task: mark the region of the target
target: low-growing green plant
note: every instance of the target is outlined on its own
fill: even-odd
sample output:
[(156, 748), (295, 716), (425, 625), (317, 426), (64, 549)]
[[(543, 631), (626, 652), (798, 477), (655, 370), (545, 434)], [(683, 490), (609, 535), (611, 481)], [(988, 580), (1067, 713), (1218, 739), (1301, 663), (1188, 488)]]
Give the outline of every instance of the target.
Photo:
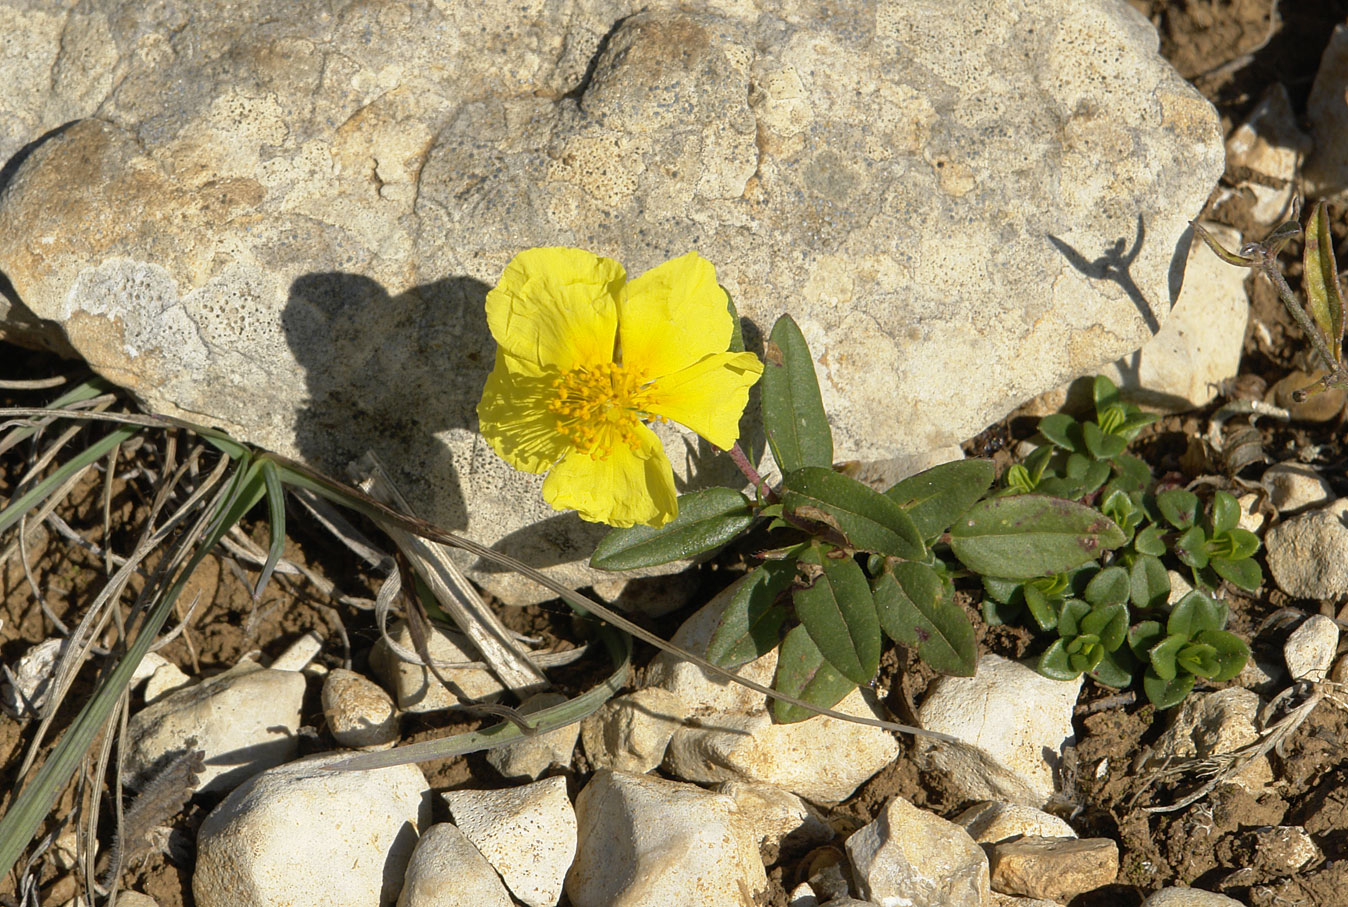
[[(676, 520), (660, 529), (644, 526), (614, 530), (598, 546), (590, 563), (604, 570), (626, 570), (706, 554), (740, 538), (756, 544), (758, 564), (733, 588), (707, 650), (710, 661), (733, 668), (781, 646), (774, 688), (816, 705), (831, 705), (876, 675), (884, 637), (912, 648), (932, 667), (947, 674), (972, 674), (976, 659), (975, 632), (967, 614), (954, 600), (954, 578), (975, 575), (984, 585), (983, 616), (988, 624), (1020, 622), (1045, 638), (1035, 665), (1046, 676), (1066, 680), (1087, 674), (1103, 684), (1122, 688), (1141, 676), (1145, 693), (1158, 705), (1174, 705), (1198, 678), (1226, 680), (1249, 656), (1242, 642), (1213, 622), (1215, 602), (1205, 590), (1188, 597), (1175, 629), (1154, 640), (1172, 590), (1166, 567), (1189, 567), (1198, 589), (1215, 590), (1223, 580), (1246, 589), (1256, 589), (1263, 578), (1253, 558), (1259, 540), (1238, 526), (1239, 506), (1220, 490), (1205, 513), (1196, 494), (1182, 489), (1159, 490), (1146, 462), (1126, 452), (1129, 444), (1155, 417), (1120, 399), (1118, 389), (1104, 376), (1094, 380), (1094, 420), (1048, 415), (1038, 426), (1044, 443), (997, 482), (991, 461), (963, 460), (932, 468), (880, 492), (834, 469), (832, 439), (808, 349), (794, 321), (784, 315), (769, 336), (762, 390), (762, 424), (782, 480), (770, 488), (737, 447), (730, 452), (756, 489), (753, 499), (731, 488), (713, 488), (681, 495)], [(1184, 637), (1183, 658), (1167, 654), (1192, 621), (1193, 602), (1210, 602), (1201, 630)], [(807, 718), (811, 710), (779, 701), (773, 712), (781, 722)]]

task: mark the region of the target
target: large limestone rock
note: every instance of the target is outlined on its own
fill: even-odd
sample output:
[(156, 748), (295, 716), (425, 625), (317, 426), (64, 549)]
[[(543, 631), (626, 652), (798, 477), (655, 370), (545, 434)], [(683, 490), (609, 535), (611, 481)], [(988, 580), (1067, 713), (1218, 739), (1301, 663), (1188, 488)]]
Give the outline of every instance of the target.
[[(603, 531), (545, 507), (537, 478), (514, 473), (477, 438), (474, 408), (493, 355), (481, 303), (511, 255), (532, 245), (575, 244), (621, 260), (634, 275), (693, 247), (710, 259), (735, 299), (753, 346), (785, 310), (799, 321), (817, 359), (840, 458), (883, 459), (961, 441), (1027, 398), (1135, 350), (1165, 322), (1183, 270), (1187, 230), (1222, 170), (1223, 146), (1216, 112), (1158, 56), (1155, 30), (1124, 0), (983, 0), (833, 4), (815, 0), (578, 0), (562, 4), (244, 2), (152, 5), (103, 0), (66, 4), (0, 0), (0, 21), (20, 52), (0, 52), (0, 257), (15, 298), (0, 294), (0, 333), (69, 345), (155, 410), (228, 429), (239, 437), (334, 470), (369, 448), (395, 467), (423, 516), (549, 567), (565, 582), (589, 582), (577, 563)], [(672, 438), (676, 472), (713, 480), (706, 447)], [(491, 590), (514, 602), (541, 595), (507, 574), (477, 566)]]

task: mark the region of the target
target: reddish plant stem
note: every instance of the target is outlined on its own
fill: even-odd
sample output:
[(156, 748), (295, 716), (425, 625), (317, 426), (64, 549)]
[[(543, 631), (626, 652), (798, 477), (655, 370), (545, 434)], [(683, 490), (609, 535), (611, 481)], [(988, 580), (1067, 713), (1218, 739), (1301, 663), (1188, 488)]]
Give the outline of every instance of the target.
[(775, 502), (777, 497), (751, 463), (737, 441), (727, 452), (735, 464), (757, 490), (762, 499), (770, 503)]

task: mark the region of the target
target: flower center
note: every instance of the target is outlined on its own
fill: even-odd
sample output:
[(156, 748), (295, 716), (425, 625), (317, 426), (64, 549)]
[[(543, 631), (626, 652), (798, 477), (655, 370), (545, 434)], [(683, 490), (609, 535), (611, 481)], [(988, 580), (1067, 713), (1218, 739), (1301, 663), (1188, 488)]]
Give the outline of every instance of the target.
[[(640, 447), (637, 428), (648, 415), (646, 408), (648, 402), (646, 389), (637, 376), (617, 363), (610, 362), (591, 367), (578, 367), (553, 380), (556, 395), (546, 408), (558, 416), (557, 429), (571, 441), (576, 449), (600, 460), (607, 459), (616, 445), (624, 445), (636, 452)], [(664, 417), (656, 416), (657, 421), (665, 421)]]

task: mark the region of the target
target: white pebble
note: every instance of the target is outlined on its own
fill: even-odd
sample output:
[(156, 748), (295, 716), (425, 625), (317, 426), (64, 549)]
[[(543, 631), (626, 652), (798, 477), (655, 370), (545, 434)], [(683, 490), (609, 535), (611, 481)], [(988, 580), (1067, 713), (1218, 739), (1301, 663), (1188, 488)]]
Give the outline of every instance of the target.
[(1337, 649), (1340, 633), (1338, 625), (1331, 618), (1317, 614), (1306, 619), (1286, 639), (1283, 650), (1284, 658), (1289, 674), (1293, 680), (1307, 680), (1317, 682), (1325, 680)]
[(390, 696), (376, 684), (359, 673), (343, 669), (332, 669), (323, 680), (321, 702), (328, 728), (337, 742), (345, 747), (379, 749), (390, 747), (398, 738), (398, 726), (396, 709)]

